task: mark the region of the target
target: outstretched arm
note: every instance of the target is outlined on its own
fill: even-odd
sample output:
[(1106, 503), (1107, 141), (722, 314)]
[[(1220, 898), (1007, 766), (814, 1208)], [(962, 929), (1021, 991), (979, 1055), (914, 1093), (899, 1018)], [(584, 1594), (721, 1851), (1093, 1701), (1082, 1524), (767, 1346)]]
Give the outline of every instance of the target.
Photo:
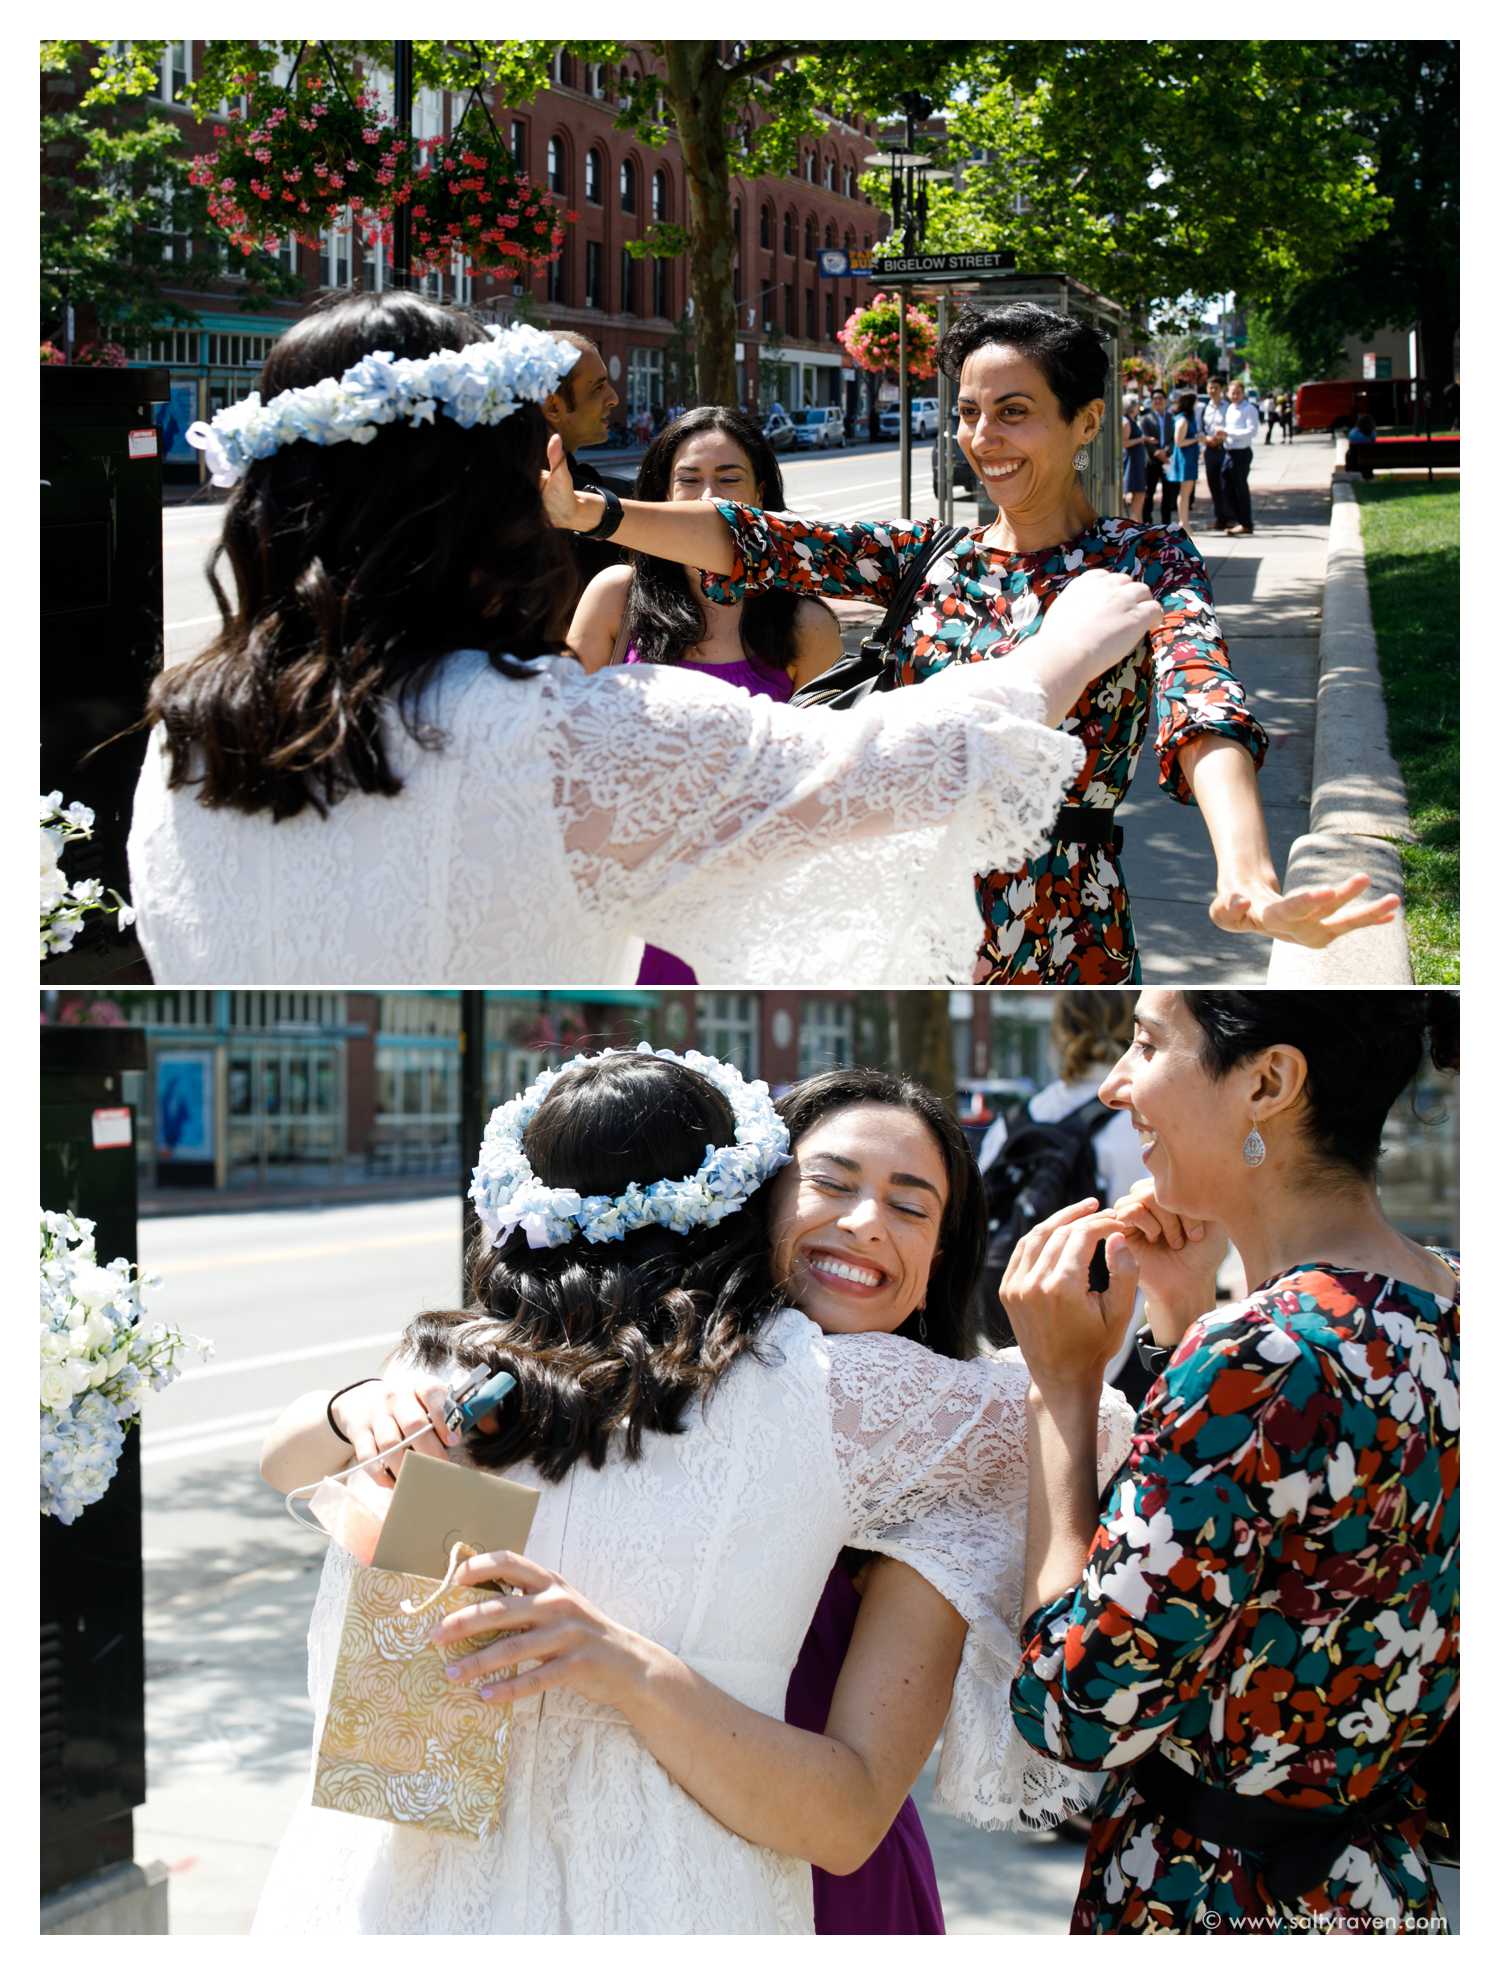
[(656, 1643), (617, 1625), (554, 1574), (508, 1552), (472, 1559), (461, 1569), (461, 1582), (482, 1583), (498, 1577), (518, 1590), (449, 1616), (433, 1633), (439, 1648), (501, 1624), (524, 1631), (520, 1652), (531, 1665), (512, 1673), (518, 1642), (498, 1641), (459, 1662), (456, 1676), (498, 1704), (561, 1687), (618, 1709), (669, 1775), (714, 1817), (747, 1841), (802, 1858), (833, 1873), (850, 1873), (863, 1864), (888, 1830), (943, 1725), (967, 1628), (954, 1610), (917, 1572), (887, 1559), (873, 1566), (823, 1735), (795, 1728), (733, 1699)]
[[(729, 574), (735, 565), (731, 533), (714, 506), (706, 502), (647, 502), (623, 501), (624, 520), (611, 538), (617, 545), (718, 574)], [(560, 437), (554, 435), (548, 442), (548, 470), (542, 478), (543, 501), (552, 526), (572, 532), (588, 531), (602, 520), (608, 506), (602, 494), (575, 491)]]

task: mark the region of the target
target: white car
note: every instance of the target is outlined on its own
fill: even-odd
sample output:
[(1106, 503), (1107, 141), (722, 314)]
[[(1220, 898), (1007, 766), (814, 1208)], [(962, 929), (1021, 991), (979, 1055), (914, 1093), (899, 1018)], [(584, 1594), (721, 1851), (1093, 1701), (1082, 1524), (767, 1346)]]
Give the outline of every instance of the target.
[[(938, 429), (938, 401), (933, 397), (912, 400), (910, 415), (911, 432), (914, 439), (925, 439), (935, 437)], [(880, 414), (880, 431), (882, 437), (899, 438), (900, 405), (889, 405), (882, 408)]]
[(796, 419), (796, 445), (799, 449), (842, 447), (845, 443), (845, 428), (842, 410), (834, 405), (805, 408)]

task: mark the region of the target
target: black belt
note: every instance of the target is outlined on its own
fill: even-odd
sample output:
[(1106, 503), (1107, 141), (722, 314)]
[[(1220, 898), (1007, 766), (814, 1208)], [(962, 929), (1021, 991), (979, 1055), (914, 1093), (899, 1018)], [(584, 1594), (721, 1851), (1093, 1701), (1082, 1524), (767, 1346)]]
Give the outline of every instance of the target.
[(1115, 823), (1113, 811), (1080, 806), (1065, 806), (1058, 812), (1053, 841), (1062, 844), (1074, 844), (1104, 847), (1118, 852), (1123, 847), (1124, 835), (1123, 828)]
[(1351, 1844), (1398, 1823), (1412, 1808), (1402, 1780), (1356, 1808), (1297, 1809), (1196, 1780), (1155, 1750), (1129, 1767), (1129, 1781), (1155, 1818), (1171, 1829), (1187, 1832), (1196, 1839), (1255, 1855), (1261, 1876), (1273, 1898), (1289, 1903), (1326, 1882), (1339, 1855)]

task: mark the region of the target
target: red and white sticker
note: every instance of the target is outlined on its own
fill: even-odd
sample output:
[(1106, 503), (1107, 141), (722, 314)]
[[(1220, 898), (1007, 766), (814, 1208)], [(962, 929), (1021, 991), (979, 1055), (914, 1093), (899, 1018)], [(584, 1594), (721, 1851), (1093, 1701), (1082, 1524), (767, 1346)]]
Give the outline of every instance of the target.
[(132, 1143), (131, 1111), (126, 1107), (95, 1109), (92, 1114), (92, 1144), (95, 1149), (129, 1148)]
[(129, 459), (157, 459), (159, 451), (157, 430), (153, 427), (129, 431), (127, 442)]

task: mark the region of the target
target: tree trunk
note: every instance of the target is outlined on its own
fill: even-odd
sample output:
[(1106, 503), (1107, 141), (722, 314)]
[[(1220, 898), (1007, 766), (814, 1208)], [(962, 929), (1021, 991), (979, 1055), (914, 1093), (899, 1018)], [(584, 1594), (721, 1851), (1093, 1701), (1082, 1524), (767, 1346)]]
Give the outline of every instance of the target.
[(943, 990), (910, 990), (897, 993), (897, 1045), (900, 1070), (921, 1080), (945, 1102), (951, 1102), (954, 1086), (954, 1070), (948, 992)]
[(719, 58), (719, 43), (673, 40), (662, 43), (667, 69), (665, 90), (684, 160), (687, 189), (687, 226), (690, 290), (693, 299), (698, 403), (733, 405), (738, 403), (735, 363), (736, 319), (729, 135), (727, 113), (730, 80)]

